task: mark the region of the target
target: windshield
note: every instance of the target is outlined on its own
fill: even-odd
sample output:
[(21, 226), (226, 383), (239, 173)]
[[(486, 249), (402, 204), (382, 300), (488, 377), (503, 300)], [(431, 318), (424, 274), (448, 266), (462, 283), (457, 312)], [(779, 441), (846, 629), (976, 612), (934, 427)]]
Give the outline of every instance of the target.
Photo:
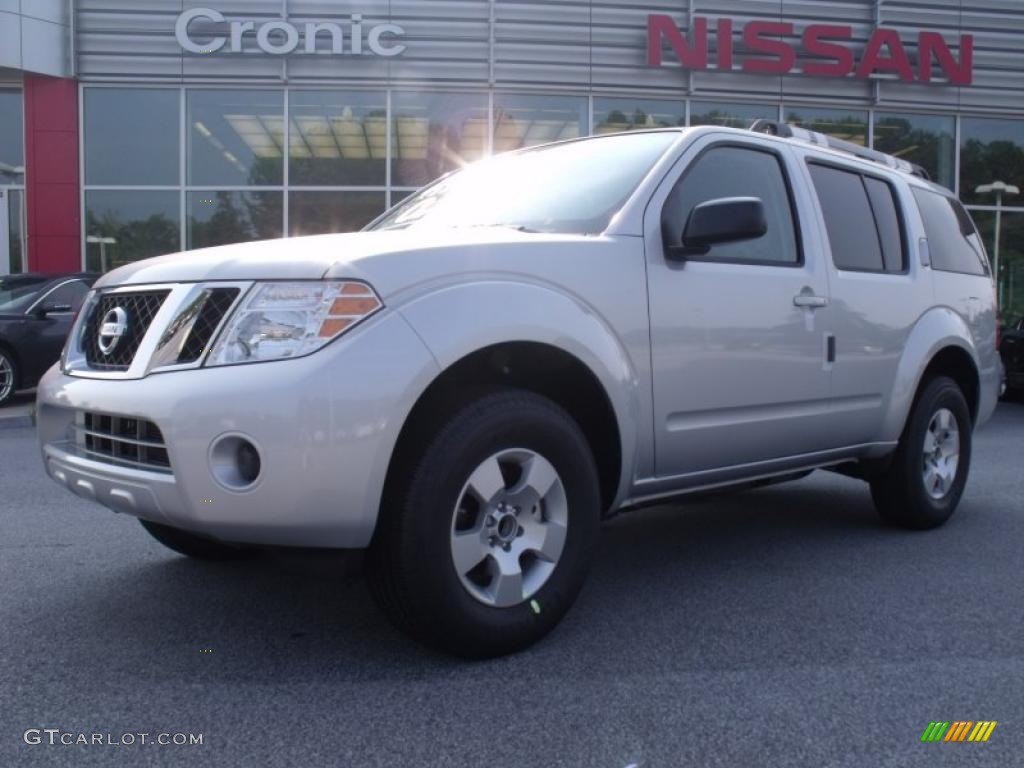
[(678, 137), (678, 133), (666, 131), (615, 135), (571, 142), (500, 156), (474, 164), (437, 182), (404, 201), (367, 228), (371, 230), (381, 230), (426, 227), (469, 227), (506, 226), (528, 231), (593, 234), (600, 233), (664, 152)]
[(6, 280), (0, 279), (0, 313), (21, 313), (30, 305), (42, 287), (46, 282), (46, 278), (33, 279), (16, 277)]

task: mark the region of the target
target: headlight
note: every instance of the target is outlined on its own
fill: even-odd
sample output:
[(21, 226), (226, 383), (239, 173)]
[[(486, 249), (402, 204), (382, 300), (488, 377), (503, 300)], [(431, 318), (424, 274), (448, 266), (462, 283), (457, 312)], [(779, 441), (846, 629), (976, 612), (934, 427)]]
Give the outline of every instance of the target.
[(233, 313), (222, 331), (206, 365), (223, 365), (284, 359), (311, 354), (384, 306), (367, 284), (351, 281), (309, 281), (292, 282), (258, 283)]

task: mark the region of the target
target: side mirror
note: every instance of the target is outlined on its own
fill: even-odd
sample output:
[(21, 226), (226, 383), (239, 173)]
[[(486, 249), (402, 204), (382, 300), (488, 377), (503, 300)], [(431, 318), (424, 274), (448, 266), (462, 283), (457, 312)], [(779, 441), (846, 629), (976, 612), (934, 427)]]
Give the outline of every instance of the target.
[(692, 211), (681, 235), (679, 244), (669, 242), (668, 256), (678, 259), (707, 254), (712, 245), (734, 242), (759, 238), (767, 233), (767, 224), (763, 202), (759, 198), (747, 197), (736, 197), (711, 200), (697, 205)]

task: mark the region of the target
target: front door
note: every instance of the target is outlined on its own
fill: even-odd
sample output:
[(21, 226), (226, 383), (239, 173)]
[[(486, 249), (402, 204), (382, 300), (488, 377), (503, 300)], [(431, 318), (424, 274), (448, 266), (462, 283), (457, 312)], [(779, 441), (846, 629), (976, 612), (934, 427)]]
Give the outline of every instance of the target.
[(656, 471), (658, 477), (692, 474), (730, 467), (756, 475), (756, 463), (831, 448), (827, 433), (830, 390), (828, 285), (826, 271), (816, 250), (817, 237), (810, 224), (797, 217), (797, 200), (789, 180), (792, 156), (768, 142), (726, 140), (710, 136), (684, 155), (685, 168), (654, 216), (667, 209), (670, 221), (685, 223), (695, 205), (724, 197), (757, 197), (764, 203), (768, 232), (756, 239), (713, 246), (707, 254), (678, 261), (668, 257), (658, 236), (647, 226), (655, 431)]

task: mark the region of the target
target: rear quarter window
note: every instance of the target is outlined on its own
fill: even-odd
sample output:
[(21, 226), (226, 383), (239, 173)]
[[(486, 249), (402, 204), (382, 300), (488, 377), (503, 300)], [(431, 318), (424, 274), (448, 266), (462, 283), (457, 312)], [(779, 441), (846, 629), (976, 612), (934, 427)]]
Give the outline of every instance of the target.
[(912, 191), (921, 214), (927, 236), (932, 268), (937, 270), (983, 276), (990, 274), (988, 263), (977, 231), (969, 215), (958, 201), (943, 194), (914, 186)]

